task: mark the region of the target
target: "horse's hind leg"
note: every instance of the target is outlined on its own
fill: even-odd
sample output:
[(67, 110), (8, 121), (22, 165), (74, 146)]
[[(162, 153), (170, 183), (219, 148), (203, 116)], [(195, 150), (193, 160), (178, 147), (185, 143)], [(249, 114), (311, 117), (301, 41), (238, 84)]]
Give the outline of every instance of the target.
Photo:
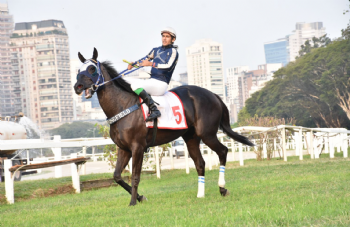
[[(128, 192), (131, 194), (132, 192), (132, 187), (129, 185), (122, 179), (121, 174), (124, 169), (128, 163), (131, 157), (131, 152), (126, 151), (121, 149), (119, 149), (118, 153), (118, 157), (114, 174), (114, 180)], [(143, 196), (142, 196), (137, 195), (138, 202), (139, 201), (143, 200)]]
[(207, 145), (218, 154), (220, 162), (219, 179), (218, 183), (221, 195), (224, 196), (225, 196), (229, 195), (229, 191), (226, 189), (225, 188), (225, 167), (227, 158), (228, 148), (219, 142), (219, 141), (216, 136), (216, 135), (212, 136), (209, 136), (202, 138), (204, 143)]
[(198, 175), (198, 189), (197, 198), (201, 198), (205, 196), (205, 162), (202, 156), (199, 148), (200, 142), (200, 138), (195, 134), (193, 129), (190, 129), (187, 133), (182, 136), (186, 143), (190, 156), (194, 162)]

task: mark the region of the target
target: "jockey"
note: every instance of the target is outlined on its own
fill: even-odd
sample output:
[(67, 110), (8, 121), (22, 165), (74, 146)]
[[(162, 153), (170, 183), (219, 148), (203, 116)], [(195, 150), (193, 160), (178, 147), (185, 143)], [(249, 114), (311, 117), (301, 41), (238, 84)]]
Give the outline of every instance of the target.
[[(162, 46), (154, 48), (151, 51), (147, 56), (146, 60), (139, 61), (135, 62), (141, 66), (151, 66), (151, 78), (145, 80), (125, 77), (124, 79), (130, 84), (132, 89), (138, 96), (142, 98), (149, 108), (150, 113), (146, 120), (147, 121), (151, 121), (161, 116), (161, 114), (153, 100), (150, 95), (157, 96), (161, 96), (167, 91), (168, 85), (171, 79), (173, 72), (178, 60), (177, 46), (173, 45), (173, 44), (176, 39), (176, 33), (173, 28), (167, 27), (161, 31), (162, 39)], [(131, 70), (135, 63), (131, 63), (133, 64), (128, 65), (128, 70)]]

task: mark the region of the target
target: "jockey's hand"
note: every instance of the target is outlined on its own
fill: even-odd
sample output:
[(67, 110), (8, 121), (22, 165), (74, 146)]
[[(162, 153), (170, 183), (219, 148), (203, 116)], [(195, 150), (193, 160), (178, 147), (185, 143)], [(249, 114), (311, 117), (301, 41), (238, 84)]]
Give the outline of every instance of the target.
[(130, 62), (132, 63), (128, 65), (127, 69), (130, 70), (134, 67), (131, 65), (135, 62)]
[(143, 60), (140, 64), (140, 66), (152, 66), (152, 62), (150, 62), (150, 61), (146, 59), (147, 60)]

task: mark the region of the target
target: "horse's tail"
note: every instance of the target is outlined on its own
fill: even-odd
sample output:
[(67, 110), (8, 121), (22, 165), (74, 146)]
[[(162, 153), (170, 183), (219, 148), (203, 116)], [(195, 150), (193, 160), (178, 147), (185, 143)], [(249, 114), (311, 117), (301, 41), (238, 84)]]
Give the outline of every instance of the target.
[(224, 133), (230, 137), (231, 138), (239, 142), (249, 146), (255, 146), (248, 138), (237, 133), (232, 130), (230, 126), (229, 112), (226, 105), (224, 103), (218, 95), (216, 95), (219, 100), (220, 100), (222, 108), (222, 115), (220, 123), (220, 129), (222, 129)]

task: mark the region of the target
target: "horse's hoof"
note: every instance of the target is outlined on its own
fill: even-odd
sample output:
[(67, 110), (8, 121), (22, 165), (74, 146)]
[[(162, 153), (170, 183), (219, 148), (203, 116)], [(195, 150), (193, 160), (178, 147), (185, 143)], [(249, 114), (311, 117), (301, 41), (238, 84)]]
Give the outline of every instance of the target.
[(220, 192), (220, 194), (225, 197), (226, 196), (228, 196), (230, 194), (228, 190), (224, 188), (220, 187), (219, 186)]
[(230, 195), (230, 194), (229, 190), (226, 190), (226, 194), (222, 196), (224, 196), (225, 197)]
[(134, 203), (135, 202), (130, 202), (129, 206), (135, 206), (136, 204), (136, 202)]
[(142, 195), (143, 196), (140, 196), (139, 202), (143, 202), (148, 201), (146, 197)]

